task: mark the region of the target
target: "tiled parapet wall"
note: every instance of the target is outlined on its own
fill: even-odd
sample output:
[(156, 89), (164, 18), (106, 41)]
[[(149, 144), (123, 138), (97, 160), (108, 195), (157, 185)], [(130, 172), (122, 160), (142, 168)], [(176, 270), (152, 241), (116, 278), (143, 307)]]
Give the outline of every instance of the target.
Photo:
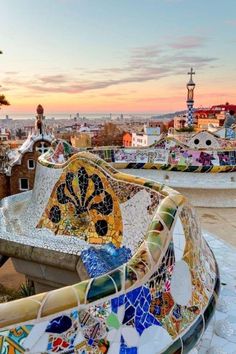
[(199, 172), (210, 172), (214, 173), (221, 172), (231, 172), (236, 170), (236, 153), (235, 148), (226, 150), (217, 149), (213, 150), (195, 150), (185, 147), (180, 148), (178, 147), (172, 147), (167, 149), (163, 148), (156, 148), (151, 147), (147, 148), (131, 148), (105, 149), (107, 148), (91, 151), (112, 164), (115, 168), (122, 169), (126, 168), (129, 169), (158, 169), (170, 171)]
[[(231, 172), (236, 171), (236, 148), (234, 144), (231, 145), (229, 140), (225, 147), (223, 143), (228, 141), (223, 139), (222, 145), (213, 146), (207, 148), (207, 144), (204, 148), (194, 148), (191, 144), (188, 146), (174, 139), (166, 137), (149, 147), (130, 147), (126, 148), (114, 147), (102, 147), (90, 149), (90, 151), (111, 164), (118, 169), (158, 169), (170, 171), (199, 172), (203, 173), (208, 172), (214, 173), (221, 172)], [(60, 141), (60, 143), (44, 156), (49, 161), (60, 162), (65, 161), (69, 156), (77, 151), (79, 151), (68, 146), (66, 142)]]
[(115, 168), (122, 169), (126, 168), (131, 169), (135, 168), (140, 169), (159, 169), (171, 171), (198, 172), (210, 172), (214, 173), (219, 172), (231, 172), (236, 170), (236, 153), (235, 149), (221, 150), (222, 149), (210, 150), (195, 150), (185, 147), (180, 148), (178, 147), (172, 147), (167, 149), (150, 147), (148, 148), (109, 148), (100, 149), (91, 151), (112, 164)]
[(213, 313), (219, 288), (217, 266), (211, 251), (201, 236), (201, 230), (193, 209), (182, 195), (169, 188), (159, 184), (119, 173), (102, 161), (88, 154), (76, 154), (64, 166), (79, 160), (84, 162), (85, 167), (89, 164), (97, 166), (117, 182), (142, 187), (161, 196), (160, 201), (144, 237), (139, 236), (141, 243), (132, 257), (127, 263), (101, 276), (70, 286), (46, 293), (0, 305), (0, 348), (2, 353), (48, 353), (59, 352), (64, 353), (123, 353), (151, 354), (164, 352), (173, 353), (183, 348), (183, 352), (188, 352), (197, 342), (203, 333)]

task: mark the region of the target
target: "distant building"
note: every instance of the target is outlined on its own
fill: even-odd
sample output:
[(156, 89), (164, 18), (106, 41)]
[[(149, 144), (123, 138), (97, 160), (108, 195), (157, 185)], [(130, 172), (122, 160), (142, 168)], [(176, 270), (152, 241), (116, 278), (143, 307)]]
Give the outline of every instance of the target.
[(220, 111), (224, 111), (229, 112), (230, 110), (234, 110), (236, 113), (236, 106), (235, 104), (231, 104), (227, 102), (224, 104), (223, 104), (212, 106), (212, 110), (213, 108), (216, 112), (217, 110)]
[(8, 123), (12, 122), (12, 118), (9, 118), (9, 116), (7, 114), (6, 117), (2, 119), (0, 119), (0, 123), (4, 125), (8, 126)]
[(132, 146), (132, 134), (128, 132), (126, 132), (123, 136), (123, 146), (127, 147)]
[(91, 139), (91, 135), (87, 133), (82, 133), (84, 132), (71, 136), (70, 141), (71, 141), (71, 145), (76, 148), (85, 147), (90, 147), (92, 146)]
[(159, 139), (160, 135), (160, 127), (155, 127), (155, 128), (144, 125), (144, 132), (142, 133), (132, 133), (132, 146), (135, 147), (142, 147), (149, 146), (156, 142)]
[(160, 128), (160, 135), (165, 129), (165, 125), (163, 121), (154, 120), (150, 120), (148, 124), (149, 127), (152, 128)]
[(180, 130), (188, 126), (188, 119), (186, 115), (179, 115), (174, 117), (174, 129), (179, 130)]
[(11, 139), (7, 141), (7, 143), (11, 150), (12, 149), (16, 149), (21, 147), (21, 146), (25, 141), (25, 139)]
[(71, 138), (73, 134), (73, 132), (71, 131), (61, 131), (63, 132), (58, 132), (55, 134), (55, 138), (58, 139), (64, 140), (70, 144), (71, 144)]
[(210, 108), (204, 108), (196, 109), (194, 113), (194, 116), (198, 131), (208, 129), (223, 127), (226, 116), (226, 115), (229, 110), (234, 110), (236, 113), (236, 105), (235, 105), (227, 103), (225, 104), (217, 105), (213, 106)]
[(10, 137), (10, 133), (9, 130), (8, 130), (5, 128), (0, 128), (0, 141), (8, 141)]
[(39, 110), (37, 108), (35, 131), (29, 135), (22, 145), (18, 149), (6, 151), (4, 156), (0, 160), (0, 199), (7, 196), (29, 190), (33, 188), (35, 173), (36, 163), (39, 156), (47, 151), (51, 145), (51, 143), (54, 138), (50, 132), (46, 130), (43, 121), (43, 109), (41, 105)]

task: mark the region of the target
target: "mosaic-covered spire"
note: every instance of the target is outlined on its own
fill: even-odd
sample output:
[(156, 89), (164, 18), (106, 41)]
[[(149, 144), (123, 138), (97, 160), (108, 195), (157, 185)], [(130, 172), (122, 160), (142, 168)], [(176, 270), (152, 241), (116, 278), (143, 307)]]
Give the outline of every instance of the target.
[(188, 83), (187, 84), (187, 91), (188, 89), (187, 99), (188, 117), (188, 126), (192, 126), (193, 124), (193, 114), (194, 96), (194, 92), (195, 84), (193, 81), (192, 76), (196, 73), (192, 70), (194, 69), (192, 67), (189, 73), (188, 71), (188, 75), (190, 75), (190, 79)]

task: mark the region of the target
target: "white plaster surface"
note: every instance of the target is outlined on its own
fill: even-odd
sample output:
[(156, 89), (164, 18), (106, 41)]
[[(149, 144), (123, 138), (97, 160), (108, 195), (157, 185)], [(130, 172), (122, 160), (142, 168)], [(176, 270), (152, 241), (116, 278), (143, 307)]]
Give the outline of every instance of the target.
[(142, 169), (120, 169), (121, 172), (130, 174), (136, 176), (138, 176), (156, 181), (160, 183), (164, 183), (169, 186), (174, 187), (178, 187), (200, 189), (236, 189), (236, 172), (208, 173), (198, 173), (171, 171), (158, 170)]
[[(212, 134), (207, 131), (201, 131), (193, 136), (188, 142), (188, 146), (191, 148), (196, 149), (209, 149), (209, 145), (206, 144), (207, 139), (209, 141), (210, 139), (211, 143), (210, 148), (220, 148), (220, 143), (216, 137)], [(195, 140), (197, 139), (199, 140), (199, 144), (195, 144)]]

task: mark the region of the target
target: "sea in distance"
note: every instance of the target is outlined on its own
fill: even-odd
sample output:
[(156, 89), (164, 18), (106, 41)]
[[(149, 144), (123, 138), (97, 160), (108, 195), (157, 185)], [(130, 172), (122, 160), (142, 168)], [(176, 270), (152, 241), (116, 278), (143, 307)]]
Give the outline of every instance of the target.
[[(93, 120), (98, 119), (108, 119), (106, 120), (112, 119), (121, 118), (122, 115), (124, 119), (135, 118), (140, 118), (147, 119), (160, 114), (150, 113), (110, 113), (112, 114), (104, 113), (55, 113), (45, 112), (45, 117), (49, 119), (55, 118), (53, 119), (58, 120), (69, 119), (74, 119), (75, 117), (80, 118), (84, 118)], [(3, 112), (1, 112), (0, 119), (4, 119), (7, 117), (16, 120), (26, 120), (35, 119), (35, 114), (27, 113), (22, 113), (16, 114), (18, 113), (6, 114), (4, 116)]]

